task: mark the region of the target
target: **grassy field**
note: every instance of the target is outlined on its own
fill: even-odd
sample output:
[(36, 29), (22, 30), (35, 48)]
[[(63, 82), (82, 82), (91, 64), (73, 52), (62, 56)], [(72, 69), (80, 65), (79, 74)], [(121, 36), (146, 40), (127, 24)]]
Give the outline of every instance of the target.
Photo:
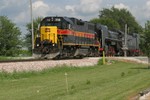
[[(113, 64), (109, 65), (99, 65), (91, 67), (77, 68), (67, 68), (69, 67), (56, 68), (39, 72), (28, 72), (8, 74), (4, 72), (0, 74), (0, 100), (127, 100), (132, 96), (133, 96), (142, 90), (146, 88), (150, 87), (150, 70), (145, 67), (147, 66), (140, 64), (134, 64), (130, 63), (118, 62), (114, 61)], [(68, 75), (68, 83), (69, 91), (67, 94), (66, 87), (66, 86), (65, 71)]]

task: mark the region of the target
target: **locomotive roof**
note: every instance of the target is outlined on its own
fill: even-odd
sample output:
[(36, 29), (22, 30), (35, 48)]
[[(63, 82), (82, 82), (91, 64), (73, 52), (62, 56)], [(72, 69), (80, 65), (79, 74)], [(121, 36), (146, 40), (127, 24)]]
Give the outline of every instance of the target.
[[(80, 20), (81, 21), (83, 20), (79, 19), (72, 17), (59, 16), (48, 16), (44, 18), (43, 19), (43, 20), (49, 18), (54, 18), (52, 19), (59, 18), (64, 19), (65, 20), (71, 24), (74, 24), (75, 22), (75, 20)], [(83, 22), (84, 22), (85, 21), (83, 21)]]
[[(82, 19), (79, 19), (72, 17), (59, 16), (48, 16), (42, 19), (44, 20), (48, 18), (52, 18), (55, 19), (56, 18), (60, 18), (65, 20), (71, 24), (75, 24), (77, 22), (75, 21), (80, 21), (84, 23), (89, 23), (91, 22), (80, 20)], [(91, 24), (93, 24), (92, 22)]]
[(70, 23), (71, 24), (73, 24), (73, 22), (69, 17), (57, 16), (48, 16), (42, 19), (44, 20), (49, 18), (53, 19), (58, 18), (63, 19)]

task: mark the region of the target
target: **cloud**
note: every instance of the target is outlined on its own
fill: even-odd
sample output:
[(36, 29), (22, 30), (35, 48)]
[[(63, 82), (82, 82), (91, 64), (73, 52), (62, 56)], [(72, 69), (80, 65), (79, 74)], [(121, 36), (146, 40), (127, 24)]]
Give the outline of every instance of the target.
[(43, 17), (53, 15), (60, 15), (64, 13), (65, 11), (65, 9), (56, 5), (57, 4), (51, 4), (53, 3), (49, 4), (45, 3), (45, 2), (41, 0), (39, 1), (35, 1), (33, 4), (33, 13), (34, 17), (37, 17), (42, 16)]
[[(61, 7), (56, 7), (56, 5), (54, 4), (48, 4), (42, 0), (32, 0), (33, 2), (32, 1), (33, 13), (32, 11), (33, 17), (34, 19), (38, 17), (43, 17), (47, 16), (56, 15), (63, 14), (64, 11), (65, 13), (64, 9), (61, 9)], [(24, 27), (27, 26), (25, 25), (31, 21), (30, 6), (30, 2), (28, 2), (30, 1), (26, 2), (26, 4), (21, 4), (20, 7), (16, 6), (16, 11), (17, 9), (20, 10), (16, 13), (15, 14), (13, 10), (12, 12), (12, 16), (13, 15), (11, 18), (21, 29), (24, 32), (26, 32)], [(11, 7), (9, 6), (5, 8)], [(19, 1), (21, 0), (16, 0)], [(13, 9), (14, 10), (15, 6)], [(15, 0), (14, 1), (15, 3)]]
[(67, 12), (71, 11), (71, 13), (75, 14), (76, 13), (77, 15), (81, 15), (85, 16), (83, 15), (88, 15), (96, 13), (99, 11), (101, 6), (100, 7), (102, 0), (80, 0), (79, 3), (80, 4), (70, 5), (66, 5), (65, 7), (66, 11), (69, 11)]
[(146, 2), (146, 6), (147, 6), (149, 10), (150, 8), (150, 0)]
[[(33, 10), (33, 17), (35, 18), (40, 16), (41, 17), (49, 16), (53, 15), (64, 16), (69, 16), (82, 18), (89, 19), (91, 16), (96, 15), (97, 17), (98, 12), (100, 9), (102, 0), (80, 0), (75, 3), (70, 4), (68, 5), (64, 3), (62, 6), (61, 3), (57, 4), (53, 2), (53, 3), (48, 2), (50, 1), (44, 0), (32, 0)], [(23, 0), (10, 0), (9, 2), (6, 0), (1, 0), (0, 3), (0, 11), (2, 14), (7, 16), (7, 13), (11, 19), (16, 23), (25, 23), (30, 22), (30, 9), (29, 0), (21, 1)]]
[(79, 11), (84, 14), (88, 14), (89, 12), (89, 14), (96, 13), (99, 9), (100, 11), (100, 5), (102, 1), (103, 0), (80, 0), (80, 4), (78, 8), (78, 12)]
[(150, 0), (147, 0), (144, 5), (139, 7), (140, 6), (132, 7), (132, 11), (136, 17), (138, 21), (139, 21), (142, 26), (144, 26), (146, 21), (149, 20), (150, 16), (150, 12), (149, 14), (150, 10)]
[(29, 11), (25, 12), (23, 12), (19, 13), (14, 19), (15, 22), (18, 23), (24, 23), (28, 21), (27, 19), (29, 18), (25, 17), (30, 14), (26, 13), (29, 12)]
[[(51, 0), (53, 1), (47, 0), (32, 0), (33, 8), (33, 14), (34, 18), (38, 17), (53, 16), (57, 15), (58, 16), (67, 16), (79, 18), (84, 20), (88, 20), (94, 17), (98, 17), (99, 11), (103, 9), (101, 8), (107, 8), (114, 5), (114, 7), (120, 9), (124, 8), (130, 11), (136, 18), (140, 23), (144, 23), (144, 21), (150, 18), (150, 0), (146, 0), (142, 1), (142, 5), (141, 2), (139, 5), (139, 0), (136, 1), (137, 4), (136, 4), (132, 1), (129, 0), (120, 2), (119, 3), (115, 0), (110, 0), (112, 1), (106, 0)], [(24, 25), (25, 27), (26, 23), (30, 22), (30, 11), (29, 0), (0, 0), (0, 11), (1, 15), (9, 16), (7, 17), (9, 18), (19, 26), (22, 25), (22, 26)]]
[[(33, 7), (32, 11), (33, 9), (32, 13), (34, 18), (41, 16), (39, 17), (41, 17), (45, 16), (49, 13), (50, 9), (49, 5), (48, 5), (42, 1), (40, 0), (36, 0), (36, 1), (32, 3), (32, 9)], [(25, 6), (26, 6), (26, 7), (24, 10), (22, 6), (22, 11), (20, 11), (20, 12), (16, 14), (14, 19), (16, 23), (26, 23), (30, 21), (30, 15), (31, 17), (30, 12), (30, 5), (28, 1)], [(23, 7), (23, 4), (22, 5)]]
[(75, 6), (67, 5), (65, 6), (65, 10), (73, 14), (74, 12), (75, 14)]
[[(20, 0), (11, 0), (9, 1), (5, 0), (1, 0), (0, 3), (0, 11), (2, 16), (8, 16), (8, 18), (12, 20), (14, 23), (19, 24), (17, 23), (22, 21), (20, 20), (24, 20), (25, 16), (28, 16), (24, 14), (24, 11), (27, 10), (27, 6), (28, 2), (26, 0), (23, 2)], [(17, 18), (18, 16), (18, 20)]]
[(18, 0), (10, 0), (9, 2), (6, 0), (1, 0), (0, 5), (1, 6), (0, 9), (5, 9), (5, 8), (17, 6), (21, 4), (23, 2), (18, 2)]
[[(41, 17), (46, 16), (49, 11), (50, 8), (49, 5), (48, 5), (42, 1), (40, 0), (38, 0), (32, 3), (32, 12), (33, 18), (39, 17), (40, 16)], [(24, 10), (19, 13), (15, 15), (17, 16), (14, 18), (14, 20), (17, 24), (18, 23), (25, 23), (25, 24), (29, 22), (31, 18), (30, 6), (29, 1), (26, 5), (27, 8), (26, 9), (22, 9)]]
[(42, 1), (37, 1), (32, 4), (33, 6), (33, 10), (34, 16), (46, 16), (50, 9), (49, 5), (48, 5)]
[[(144, 6), (142, 10), (142, 14), (139, 14), (144, 17), (146, 18), (144, 19), (150, 20), (149, 17), (150, 19), (150, 12), (149, 14), (150, 10), (150, 0), (148, 0), (145, 5), (147, 6)], [(141, 11), (140, 10), (140, 12), (141, 12)]]
[(115, 4), (114, 7), (120, 9), (128, 9), (130, 8), (122, 3), (118, 4)]
[(146, 9), (144, 10), (148, 13), (146, 13), (147, 17), (150, 17), (150, 12), (149, 14), (150, 10), (150, 0), (148, 0), (146, 3)]

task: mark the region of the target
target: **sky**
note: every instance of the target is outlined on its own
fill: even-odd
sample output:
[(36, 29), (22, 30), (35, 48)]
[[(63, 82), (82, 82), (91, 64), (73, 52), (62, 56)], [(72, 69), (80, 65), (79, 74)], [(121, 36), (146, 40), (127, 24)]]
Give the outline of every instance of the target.
[[(150, 20), (150, 0), (32, 0), (33, 10), (33, 18), (51, 16), (62, 16), (73, 17), (87, 21), (93, 18), (98, 18), (99, 12), (101, 10), (103, 10), (103, 8), (110, 8), (113, 6), (118, 9), (125, 8), (130, 11), (140, 25), (144, 26), (144, 23), (148, 20)], [(27, 32), (25, 27), (27, 23), (31, 22), (30, 9), (30, 0), (0, 0), (0, 16), (6, 16), (15, 23), (21, 29), (22, 33), (23, 34), (25, 34)]]

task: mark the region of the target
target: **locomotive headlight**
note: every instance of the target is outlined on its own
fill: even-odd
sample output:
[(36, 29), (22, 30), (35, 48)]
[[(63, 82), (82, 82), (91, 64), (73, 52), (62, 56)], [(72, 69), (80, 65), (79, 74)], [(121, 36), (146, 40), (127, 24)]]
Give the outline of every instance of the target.
[(37, 48), (39, 45), (40, 44), (37, 44)]
[(45, 32), (50, 32), (50, 28), (45, 28)]
[(52, 45), (55, 46), (55, 44)]

